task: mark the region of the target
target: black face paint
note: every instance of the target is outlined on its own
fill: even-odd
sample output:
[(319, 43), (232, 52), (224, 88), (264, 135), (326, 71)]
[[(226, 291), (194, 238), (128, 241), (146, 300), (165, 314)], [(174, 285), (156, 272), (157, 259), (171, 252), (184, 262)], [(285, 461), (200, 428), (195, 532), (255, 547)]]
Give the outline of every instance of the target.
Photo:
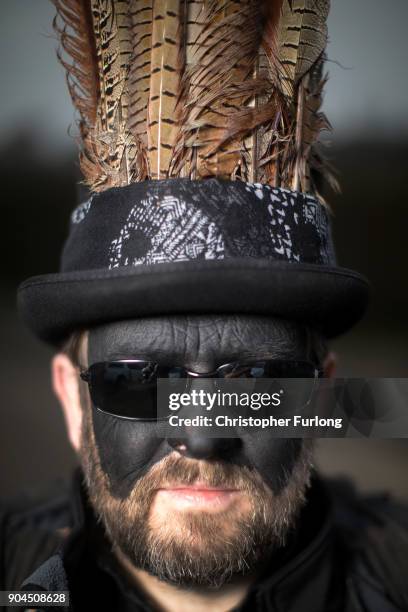
[[(134, 320), (109, 324), (92, 329), (89, 334), (88, 355), (89, 364), (116, 359), (137, 358), (185, 366), (189, 369), (201, 373), (210, 372), (223, 363), (244, 359), (282, 358), (291, 359), (303, 359), (307, 358), (304, 329), (295, 325), (265, 317), (247, 316), (214, 316), (181, 316)], [(109, 477), (110, 492), (114, 497), (126, 498), (137, 480), (141, 477), (156, 463), (174, 451), (175, 441), (159, 438), (157, 423), (124, 420), (102, 413), (93, 407), (93, 427), (102, 469)], [(303, 439), (272, 439), (266, 430), (243, 434), (239, 440), (200, 439), (196, 434), (193, 440), (186, 440), (191, 456), (217, 461), (222, 460), (256, 469), (276, 495), (286, 486), (301, 451)]]

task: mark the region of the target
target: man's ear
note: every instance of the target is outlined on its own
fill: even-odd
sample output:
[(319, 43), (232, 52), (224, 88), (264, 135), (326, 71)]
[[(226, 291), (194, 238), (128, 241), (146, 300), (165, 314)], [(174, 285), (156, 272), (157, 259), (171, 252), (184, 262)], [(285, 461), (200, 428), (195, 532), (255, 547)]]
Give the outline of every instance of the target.
[(334, 378), (337, 367), (337, 357), (335, 353), (333, 352), (329, 352), (323, 362), (323, 366), (324, 376), (327, 378)]
[(53, 388), (58, 398), (63, 410), (66, 425), (70, 442), (76, 452), (79, 450), (82, 418), (82, 411), (80, 399), (78, 370), (67, 356), (62, 353), (58, 353), (52, 360), (51, 368)]

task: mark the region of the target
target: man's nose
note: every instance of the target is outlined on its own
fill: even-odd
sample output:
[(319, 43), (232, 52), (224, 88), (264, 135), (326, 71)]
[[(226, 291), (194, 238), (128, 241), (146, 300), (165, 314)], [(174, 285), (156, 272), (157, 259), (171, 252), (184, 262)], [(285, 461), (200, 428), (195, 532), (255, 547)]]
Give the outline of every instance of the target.
[[(206, 427), (198, 426), (183, 426), (176, 437), (168, 437), (168, 441), (169, 445), (183, 455), (187, 457), (198, 459), (207, 459), (226, 458), (234, 454), (241, 445), (239, 438), (230, 437), (226, 438), (220, 437), (214, 437), (216, 432), (207, 430)], [(189, 391), (204, 391), (210, 393), (214, 393), (216, 388), (214, 379), (201, 379), (190, 379)], [(205, 406), (199, 405), (186, 407), (180, 410), (179, 415), (183, 417), (187, 417), (191, 419), (202, 416), (211, 417), (211, 411), (206, 411)]]
[(168, 438), (167, 441), (170, 446), (182, 455), (190, 458), (201, 459), (226, 459), (234, 455), (241, 446), (241, 442), (239, 438), (214, 438), (202, 433), (196, 428), (190, 428), (177, 438)]

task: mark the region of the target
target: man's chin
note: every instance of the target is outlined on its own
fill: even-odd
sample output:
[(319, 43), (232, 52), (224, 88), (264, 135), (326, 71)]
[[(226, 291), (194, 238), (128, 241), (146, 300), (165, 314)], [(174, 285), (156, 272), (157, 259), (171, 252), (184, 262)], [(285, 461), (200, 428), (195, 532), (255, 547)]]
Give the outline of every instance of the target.
[(161, 547), (165, 550), (175, 549), (179, 547), (186, 549), (186, 556), (197, 555), (222, 555), (228, 547), (237, 550), (243, 535), (240, 531), (240, 526), (249, 524), (248, 517), (231, 512), (218, 514), (194, 511), (192, 512), (184, 511), (175, 514), (163, 522), (156, 516), (149, 521), (149, 540), (152, 545)]
[(146, 571), (160, 580), (181, 587), (194, 587), (217, 588), (235, 579), (254, 572), (270, 555), (284, 544), (284, 537), (270, 529), (252, 507), (246, 505), (245, 494), (241, 503), (233, 504), (225, 511), (198, 511), (196, 507), (191, 511), (185, 508), (176, 510), (165, 509), (158, 504), (151, 507), (143, 536), (132, 542), (129, 548), (121, 548), (133, 566)]
[(235, 529), (217, 520), (210, 530), (205, 515), (197, 516), (197, 513), (183, 513), (185, 515), (174, 520), (171, 528), (165, 527), (159, 532), (151, 531), (147, 540), (144, 555), (140, 555), (141, 549), (128, 551), (128, 557), (133, 566), (145, 571), (164, 582), (181, 587), (219, 588), (224, 585), (255, 571), (272, 553), (277, 543), (267, 545), (266, 540), (256, 542), (248, 532), (244, 533), (242, 525), (238, 524)]

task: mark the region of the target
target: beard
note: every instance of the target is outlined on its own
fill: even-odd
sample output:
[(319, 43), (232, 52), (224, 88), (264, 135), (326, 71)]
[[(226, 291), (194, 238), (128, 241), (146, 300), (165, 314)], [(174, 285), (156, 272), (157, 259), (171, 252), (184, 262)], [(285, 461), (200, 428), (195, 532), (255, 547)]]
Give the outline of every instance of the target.
[[(91, 503), (113, 545), (135, 567), (143, 570), (163, 581), (182, 587), (197, 587), (218, 588), (238, 577), (254, 573), (285, 545), (288, 536), (305, 501), (305, 494), (310, 482), (312, 463), (312, 441), (304, 440), (302, 450), (286, 486), (278, 495), (274, 494), (256, 470), (224, 461), (213, 461), (189, 459), (173, 452), (156, 464), (142, 477), (137, 480), (126, 499), (115, 498), (110, 492), (108, 475), (102, 470), (93, 433), (91, 412), (88, 408), (84, 413), (80, 458)], [(242, 503), (232, 504), (223, 512), (188, 511), (157, 513), (155, 509), (155, 499), (158, 490), (175, 484), (187, 486), (196, 482), (204, 483), (207, 487), (239, 490)]]

